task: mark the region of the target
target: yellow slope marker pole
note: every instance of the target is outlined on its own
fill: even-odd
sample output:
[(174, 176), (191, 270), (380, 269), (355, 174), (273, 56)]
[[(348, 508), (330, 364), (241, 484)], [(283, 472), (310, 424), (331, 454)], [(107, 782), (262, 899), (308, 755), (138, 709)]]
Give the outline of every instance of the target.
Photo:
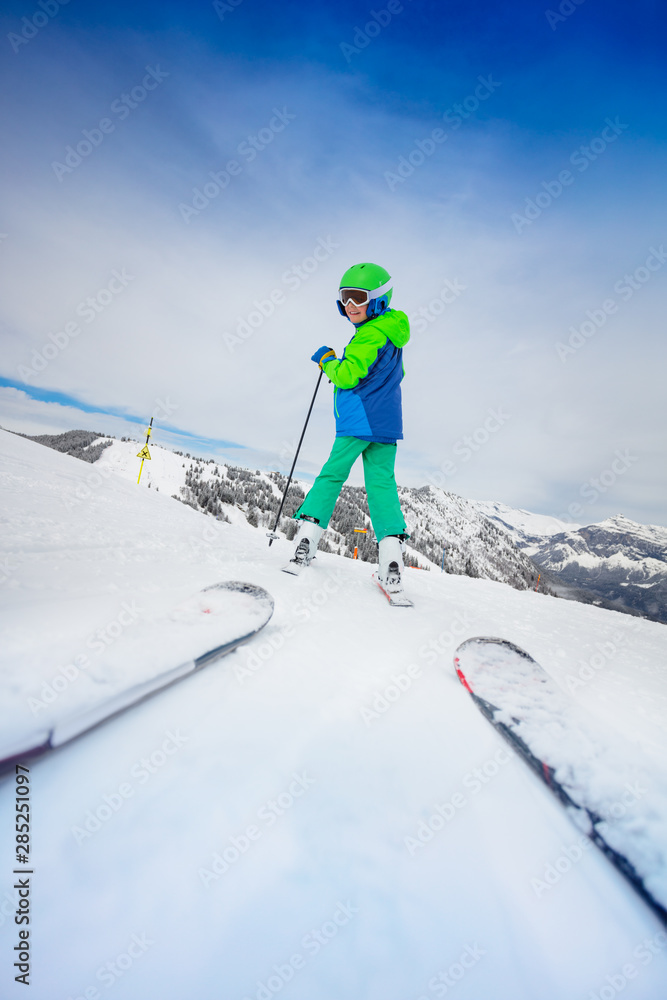
[[(367, 533), (367, 529), (355, 528), (352, 530), (356, 533)], [(357, 559), (358, 557), (358, 546), (355, 545), (353, 557), (353, 559)]]
[(152, 432), (153, 418), (152, 416), (151, 419), (150, 424), (147, 430), (146, 441), (144, 448), (137, 454), (137, 457), (141, 458), (141, 462), (137, 484), (139, 484), (145, 459), (151, 460), (151, 456), (148, 447), (148, 443)]

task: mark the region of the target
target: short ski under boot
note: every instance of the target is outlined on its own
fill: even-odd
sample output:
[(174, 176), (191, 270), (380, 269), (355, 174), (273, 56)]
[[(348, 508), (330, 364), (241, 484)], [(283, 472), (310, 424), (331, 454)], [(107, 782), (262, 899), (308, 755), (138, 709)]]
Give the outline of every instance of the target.
[(374, 580), (392, 605), (399, 606), (412, 606), (412, 602), (405, 596), (402, 578), (403, 570), (403, 561), (401, 540), (399, 536), (391, 535), (381, 539), (379, 543), (379, 564), (377, 573), (372, 574)]
[(319, 542), (324, 530), (317, 521), (309, 517), (303, 517), (296, 541), (297, 542), (294, 554), (289, 563), (282, 570), (293, 575), (298, 575), (309, 566), (315, 555)]

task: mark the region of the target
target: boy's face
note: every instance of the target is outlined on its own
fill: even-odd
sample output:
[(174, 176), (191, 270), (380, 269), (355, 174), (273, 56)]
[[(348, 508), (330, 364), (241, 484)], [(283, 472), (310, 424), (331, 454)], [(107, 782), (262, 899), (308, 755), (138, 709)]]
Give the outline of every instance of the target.
[(350, 299), (345, 305), (345, 310), (346, 314), (353, 324), (357, 325), (363, 322), (367, 319), (367, 312), (368, 304), (364, 306), (359, 306)]

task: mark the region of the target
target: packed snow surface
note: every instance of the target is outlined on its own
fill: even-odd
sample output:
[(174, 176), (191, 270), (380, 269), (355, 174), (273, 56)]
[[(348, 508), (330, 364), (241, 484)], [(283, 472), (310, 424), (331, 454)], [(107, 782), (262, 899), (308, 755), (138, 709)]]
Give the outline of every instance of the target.
[[(30, 766), (32, 863), (31, 922), (31, 1000), (98, 999), (113, 989), (113, 1000), (271, 1000), (414, 1000), (451, 995), (462, 1000), (572, 1000), (623, 993), (634, 1000), (663, 1000), (667, 981), (667, 936), (654, 916), (600, 853), (586, 847), (564, 811), (482, 717), (457, 679), (452, 663), (455, 647), (473, 635), (501, 635), (527, 650), (610, 737), (602, 761), (630, 746), (652, 784), (645, 794), (619, 774), (616, 806), (643, 837), (659, 827), (646, 816), (662, 816), (667, 734), (667, 629), (663, 625), (482, 580), (416, 570), (405, 573), (413, 609), (392, 609), (370, 581), (370, 566), (324, 553), (299, 579), (280, 572), (293, 547), (248, 526), (235, 508), (232, 523), (216, 522), (154, 489), (0, 431), (2, 494), (0, 674), (3, 736), (47, 726), (89, 697), (108, 697), (129, 679), (118, 654), (125, 643), (156, 649), (160, 620), (208, 584), (242, 579), (266, 588), (276, 600), (273, 618), (252, 642)], [(14, 923), (15, 780), (12, 774), (0, 784), (0, 995), (24, 996), (13, 967), (19, 927)], [(650, 845), (657, 868), (664, 863), (665, 842)], [(609, 787), (615, 775), (606, 770), (591, 777)], [(166, 669), (181, 650), (164, 650)]]

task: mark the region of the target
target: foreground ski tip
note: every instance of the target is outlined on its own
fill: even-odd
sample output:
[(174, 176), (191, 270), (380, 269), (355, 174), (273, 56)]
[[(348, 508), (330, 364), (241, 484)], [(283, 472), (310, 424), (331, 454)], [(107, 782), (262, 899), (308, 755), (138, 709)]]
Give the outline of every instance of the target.
[(492, 637), (473, 637), (461, 644), (455, 652), (454, 662), (457, 674), (462, 684), (470, 693), (486, 698), (495, 694), (496, 687), (503, 691), (503, 699), (507, 702), (507, 694), (510, 689), (523, 696), (534, 693), (535, 686), (542, 689), (561, 706), (566, 697), (562, 691), (536, 661), (524, 650), (508, 640)]
[(399, 607), (413, 607), (414, 603), (402, 591), (393, 593), (387, 590), (379, 579), (378, 574), (373, 572), (372, 577), (373, 581), (388, 600), (390, 606)]
[(231, 580), (217, 583), (205, 587), (198, 593), (175, 608), (171, 615), (172, 619), (178, 616), (178, 612), (191, 610), (195, 612), (199, 611), (208, 614), (229, 614), (233, 608), (243, 606), (254, 609), (259, 618), (266, 614), (270, 617), (273, 611), (274, 604), (272, 596), (262, 587), (248, 582)]
[(33, 731), (18, 737), (13, 743), (0, 748), (0, 774), (4, 773), (23, 760), (41, 755), (63, 745), (181, 680), (236, 649), (253, 638), (271, 619), (274, 609), (274, 598), (262, 587), (242, 581), (224, 581), (206, 587), (178, 605), (151, 620), (137, 623), (133, 631), (114, 645), (114, 651), (140, 668), (145, 661), (145, 649), (154, 647), (156, 636), (160, 635), (165, 653), (164, 669), (138, 683), (133, 683), (115, 692), (112, 696), (69, 713), (63, 712), (55, 718), (49, 730)]
[[(607, 735), (579, 713), (575, 702), (527, 652), (508, 640), (490, 637), (474, 637), (461, 644), (454, 653), (454, 664), (458, 678), (484, 716), (564, 806), (575, 825), (590, 838), (667, 928), (667, 901), (656, 897), (635, 865), (633, 840), (629, 837), (622, 852), (607, 839), (609, 823), (599, 799), (590, 795), (590, 769), (607, 755), (607, 768), (612, 769), (614, 758), (609, 756)], [(642, 865), (642, 851), (637, 849), (637, 861)]]

